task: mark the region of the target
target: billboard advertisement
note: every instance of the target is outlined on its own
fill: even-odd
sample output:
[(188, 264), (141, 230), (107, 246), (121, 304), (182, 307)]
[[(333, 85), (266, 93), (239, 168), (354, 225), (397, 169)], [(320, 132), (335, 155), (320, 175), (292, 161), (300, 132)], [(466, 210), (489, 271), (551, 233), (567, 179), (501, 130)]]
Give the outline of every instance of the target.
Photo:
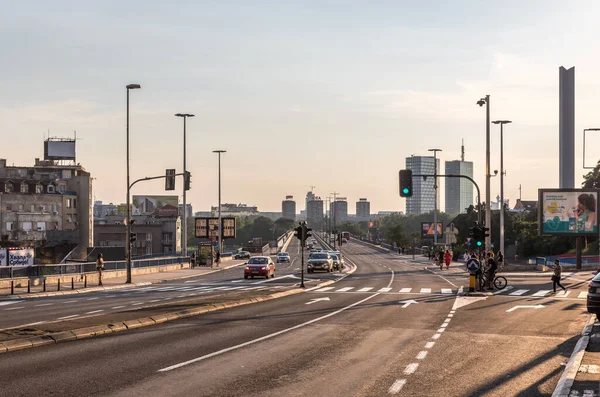
[(6, 249), (0, 249), (0, 266), (6, 266), (7, 264), (7, 254)]
[(33, 248), (19, 248), (17, 249), (8, 249), (7, 262), (7, 266), (29, 266), (34, 264), (34, 258), (35, 254)]
[(598, 221), (597, 217), (598, 209), (598, 190), (592, 189), (539, 189), (538, 215), (539, 235), (572, 235), (577, 236), (594, 235), (598, 235)]
[[(199, 217), (195, 219), (195, 236), (198, 238), (218, 238), (218, 218), (214, 217)], [(236, 221), (234, 217), (222, 217), (223, 233), (223, 239), (236, 238)]]
[(76, 160), (75, 151), (75, 140), (46, 140), (44, 143), (44, 160)]
[[(432, 222), (422, 222), (421, 225), (421, 237), (424, 238), (433, 238), (434, 236), (434, 223)], [(437, 224), (437, 235), (439, 236), (443, 234), (443, 224), (439, 221)]]
[(177, 210), (179, 203), (179, 199), (177, 195), (134, 195), (132, 202), (133, 206), (132, 210), (134, 215), (147, 214), (151, 214), (155, 211), (167, 205), (174, 206)]

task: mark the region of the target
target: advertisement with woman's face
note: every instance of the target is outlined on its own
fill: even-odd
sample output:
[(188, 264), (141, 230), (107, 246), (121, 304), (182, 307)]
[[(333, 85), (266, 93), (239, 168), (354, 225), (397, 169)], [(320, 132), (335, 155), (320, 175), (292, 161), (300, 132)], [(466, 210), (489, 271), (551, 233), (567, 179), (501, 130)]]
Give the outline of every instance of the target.
[(540, 199), (539, 207), (540, 219), (540, 233), (545, 235), (552, 234), (581, 235), (598, 233), (597, 204), (598, 206), (598, 192), (594, 190), (572, 189), (540, 189), (539, 195)]

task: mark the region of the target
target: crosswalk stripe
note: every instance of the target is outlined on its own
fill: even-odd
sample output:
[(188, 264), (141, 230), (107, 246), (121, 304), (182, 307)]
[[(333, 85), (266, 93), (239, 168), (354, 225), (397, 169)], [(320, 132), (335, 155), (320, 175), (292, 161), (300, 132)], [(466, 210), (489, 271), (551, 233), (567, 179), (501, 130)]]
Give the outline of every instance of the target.
[(398, 292), (403, 293), (410, 293), (412, 289), (413, 288), (403, 288)]
[(378, 292), (388, 292), (393, 288), (380, 288), (382, 289), (378, 290)]
[(345, 287), (343, 288), (338, 289), (340, 290), (336, 290), (339, 292), (346, 292), (351, 290), (355, 288), (353, 287)]
[(442, 288), (441, 291), (442, 294), (452, 294), (452, 290), (450, 289)]
[(421, 288), (420, 293), (431, 293), (431, 288)]
[(540, 290), (531, 296), (542, 297), (550, 293), (552, 291), (550, 290)]
[(566, 297), (572, 292), (570, 291), (562, 291), (557, 294), (556, 293), (556, 297)]
[(315, 291), (316, 292), (322, 292), (331, 290), (335, 288), (336, 287), (323, 287), (325, 288), (321, 288)]
[(373, 289), (373, 287), (367, 287), (363, 288), (357, 291), (360, 292), (367, 292)]
[(509, 295), (514, 296), (519, 296), (524, 294), (528, 292), (530, 290), (525, 289), (522, 289), (515, 291), (509, 294)]
[(589, 292), (584, 291), (582, 292), (580, 292), (578, 296), (579, 299), (587, 299), (588, 293)]

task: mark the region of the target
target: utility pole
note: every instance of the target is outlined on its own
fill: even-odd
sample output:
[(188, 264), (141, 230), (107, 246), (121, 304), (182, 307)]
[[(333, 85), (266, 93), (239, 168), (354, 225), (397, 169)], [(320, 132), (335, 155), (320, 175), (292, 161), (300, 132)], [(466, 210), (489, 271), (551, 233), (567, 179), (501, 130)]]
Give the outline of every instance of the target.
[(336, 225), (336, 218), (337, 208), (336, 201), (337, 195), (340, 193), (334, 192), (330, 194), (333, 196), (333, 200), (330, 210), (331, 213), (331, 208), (333, 209), (333, 226), (334, 242), (333, 247), (335, 252), (336, 248), (337, 232)]
[(305, 288), (304, 281), (304, 259), (305, 243), (306, 227), (307, 229), (306, 223), (304, 220), (301, 224), (301, 243), (300, 241), (301, 247), (301, 283), (300, 288)]
[[(189, 187), (184, 180), (183, 189), (183, 225), (182, 229), (181, 238), (182, 252), (184, 257), (187, 256), (187, 198), (186, 194)], [(186, 157), (187, 153), (186, 146), (186, 122), (188, 117), (196, 117), (192, 114), (186, 114), (178, 113), (174, 116), (183, 118), (183, 170), (185, 175), (187, 172)]]
[(491, 182), (490, 167), (490, 95), (486, 95), (485, 97), (480, 99), (477, 103), (480, 107), (486, 104), (486, 175), (486, 197), (485, 204), (486, 202), (485, 225), (486, 227), (490, 228), (490, 232), (488, 237), (486, 237), (485, 242), (486, 248), (490, 248), (491, 244), (491, 207), (490, 186)]
[(493, 122), (495, 124), (500, 124), (500, 188), (500, 250), (504, 256), (505, 255), (504, 228), (504, 174), (505, 172), (503, 166), (503, 126), (512, 122), (508, 120), (498, 120)]
[(437, 172), (437, 152), (443, 150), (439, 149), (430, 149), (428, 150), (434, 153), (434, 226), (434, 247), (437, 246), (437, 237), (438, 233), (437, 224), (437, 207), (438, 195)]

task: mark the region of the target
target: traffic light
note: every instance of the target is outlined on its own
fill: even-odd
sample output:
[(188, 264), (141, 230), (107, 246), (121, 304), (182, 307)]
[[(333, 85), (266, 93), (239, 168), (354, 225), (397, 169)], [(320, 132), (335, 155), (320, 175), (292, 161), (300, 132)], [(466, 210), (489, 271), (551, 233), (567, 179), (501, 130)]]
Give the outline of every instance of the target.
[(184, 174), (184, 188), (186, 191), (190, 190), (191, 184), (191, 174), (189, 171), (185, 171)]
[(484, 229), (485, 229), (482, 225), (478, 225), (476, 228), (475, 239), (475, 245), (479, 248), (484, 247), (485, 241), (485, 234)]
[(309, 232), (312, 231), (312, 229), (307, 227), (306, 226), (305, 224), (304, 237), (304, 241), (305, 241), (310, 237), (313, 235)]
[(408, 169), (399, 171), (400, 189), (400, 197), (412, 197), (413, 193), (412, 178), (412, 170)]
[(130, 233), (130, 243), (134, 243), (137, 239), (137, 233)]
[(482, 227), (482, 231), (483, 237), (484, 239), (490, 236), (489, 231), (490, 229), (486, 227)]
[(175, 176), (176, 170), (174, 169), (166, 169), (165, 190), (175, 190)]

